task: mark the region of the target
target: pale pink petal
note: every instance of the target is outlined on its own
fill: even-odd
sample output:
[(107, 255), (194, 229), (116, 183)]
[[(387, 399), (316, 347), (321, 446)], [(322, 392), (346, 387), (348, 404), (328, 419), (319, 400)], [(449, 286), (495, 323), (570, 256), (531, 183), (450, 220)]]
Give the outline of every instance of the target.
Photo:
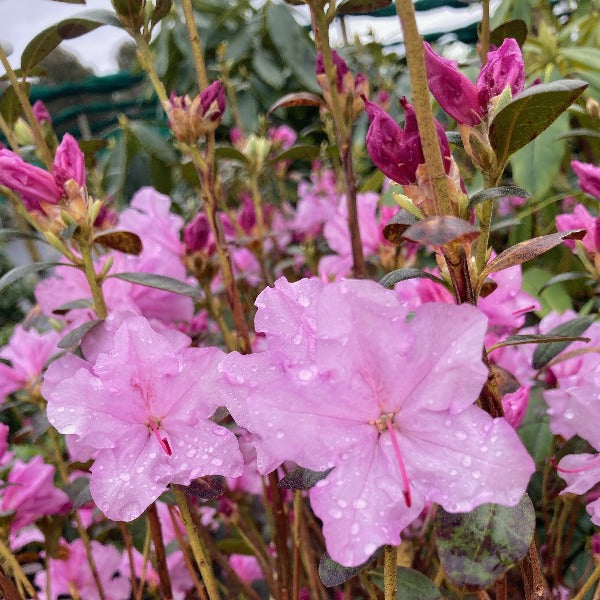
[(562, 458), (558, 465), (558, 475), (567, 482), (568, 486), (560, 493), (572, 493), (580, 495), (586, 493), (600, 481), (600, 455), (583, 453), (585, 454), (568, 455)]

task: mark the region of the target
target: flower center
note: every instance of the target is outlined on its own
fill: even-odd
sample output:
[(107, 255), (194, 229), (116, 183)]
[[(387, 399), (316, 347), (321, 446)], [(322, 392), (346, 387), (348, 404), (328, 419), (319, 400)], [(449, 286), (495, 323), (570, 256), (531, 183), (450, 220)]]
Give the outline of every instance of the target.
[(172, 455), (172, 450), (168, 441), (167, 437), (161, 437), (158, 427), (161, 422), (153, 417), (149, 419), (148, 425), (156, 437), (158, 441), (160, 446), (167, 455), (170, 456)]

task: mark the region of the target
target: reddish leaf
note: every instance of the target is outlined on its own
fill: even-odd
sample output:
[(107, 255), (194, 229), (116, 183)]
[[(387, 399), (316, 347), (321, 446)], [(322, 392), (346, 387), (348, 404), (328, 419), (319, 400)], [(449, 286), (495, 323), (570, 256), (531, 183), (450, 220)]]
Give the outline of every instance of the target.
[(94, 242), (104, 247), (120, 251), (127, 254), (138, 255), (142, 252), (143, 247), (140, 237), (134, 233), (126, 231), (111, 231), (113, 232), (101, 233), (94, 238)]
[(418, 220), (415, 216), (404, 209), (400, 209), (387, 224), (383, 229), (383, 235), (387, 241), (395, 245), (400, 245), (404, 242), (403, 235), (408, 228), (418, 222)]
[(479, 236), (480, 232), (477, 228), (466, 221), (457, 217), (445, 215), (447, 216), (435, 216), (424, 219), (410, 226), (403, 234), (404, 239), (425, 245), (436, 246), (442, 246), (454, 242), (463, 243), (470, 243)]
[(281, 98), (270, 107), (268, 114), (269, 115), (276, 110), (282, 108), (286, 108), (300, 106), (313, 106), (320, 107), (323, 103), (323, 99), (318, 95), (308, 92), (298, 92), (296, 93), (291, 93), (286, 95)]

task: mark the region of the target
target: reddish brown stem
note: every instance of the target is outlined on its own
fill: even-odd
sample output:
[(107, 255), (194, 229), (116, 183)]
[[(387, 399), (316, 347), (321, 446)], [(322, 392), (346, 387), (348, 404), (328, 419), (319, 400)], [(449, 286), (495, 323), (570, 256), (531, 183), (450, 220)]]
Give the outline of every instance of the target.
[(271, 472), (268, 477), (269, 481), (269, 494), (272, 507), (275, 524), (275, 529), (273, 536), (277, 552), (278, 575), (279, 581), (279, 596), (280, 600), (290, 600), (291, 585), (291, 566), (288, 546), (289, 530), (288, 518), (286, 514), (283, 500), (279, 486), (279, 479), (276, 472)]
[(156, 557), (157, 567), (159, 578), (159, 589), (162, 600), (173, 600), (171, 583), (166, 562), (166, 554), (163, 540), (162, 531), (155, 503), (152, 503), (146, 510)]

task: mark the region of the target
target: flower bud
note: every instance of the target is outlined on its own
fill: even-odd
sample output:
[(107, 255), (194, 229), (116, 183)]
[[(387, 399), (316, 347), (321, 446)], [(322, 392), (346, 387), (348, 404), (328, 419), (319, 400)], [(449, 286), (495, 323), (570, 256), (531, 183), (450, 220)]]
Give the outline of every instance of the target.
[(184, 227), (184, 242), (188, 252), (192, 252), (206, 250), (210, 233), (210, 228), (205, 212), (199, 212), (189, 224)]
[[(348, 67), (343, 58), (334, 50), (332, 50), (332, 61), (336, 76), (336, 87), (339, 94), (349, 92), (353, 87), (353, 81), (350, 90), (346, 89), (348, 85), (348, 74), (352, 80), (353, 79)], [(324, 91), (329, 91), (329, 85), (322, 54), (320, 51), (317, 56), (316, 65), (316, 77), (319, 84)]]
[(164, 108), (167, 114), (171, 130), (178, 141), (189, 144), (194, 144), (197, 140), (192, 130), (191, 121), (189, 110), (191, 105), (191, 99), (187, 96), (178, 96), (172, 90), (169, 100), (164, 103)]
[(62, 191), (67, 180), (73, 179), (80, 187), (85, 187), (86, 180), (85, 157), (74, 137), (70, 134), (66, 133), (57, 149), (52, 169), (57, 184)]
[(42, 100), (38, 100), (32, 105), (32, 110), (37, 122), (41, 124), (41, 123), (45, 122), (51, 124), (52, 123), (50, 114), (45, 104)]
[(425, 42), (425, 60), (430, 91), (436, 99), (444, 111), (461, 124), (476, 125), (481, 121), (482, 115), (476, 86), (464, 75), (459, 71), (455, 62), (445, 59), (434, 52), (430, 45)]
[(570, 165), (578, 178), (578, 183), (582, 190), (600, 200), (600, 168), (591, 164), (585, 163), (579, 161), (573, 160)]
[(525, 79), (524, 65), (521, 50), (517, 42), (511, 38), (506, 38), (498, 49), (488, 52), (486, 65), (482, 69), (477, 80), (478, 99), (481, 107), (485, 110), (490, 100), (501, 94), (506, 87), (510, 85), (511, 93), (514, 95), (522, 91)]
[(19, 117), (14, 124), (14, 132), (19, 146), (30, 146), (34, 144), (33, 136), (32, 131), (29, 125), (23, 118)]
[(193, 100), (190, 112), (192, 120), (192, 126), (195, 133), (199, 136), (215, 130), (220, 123), (226, 107), (225, 89), (221, 81), (217, 80), (206, 88)]
[(55, 205), (61, 197), (61, 192), (51, 174), (44, 170), (24, 162), (19, 156), (10, 150), (2, 149), (0, 153), (0, 184), (18, 193), (28, 211), (41, 210), (40, 202), (44, 202)]
[(515, 392), (505, 394), (502, 400), (502, 404), (505, 418), (512, 427), (516, 429), (520, 426), (526, 413), (529, 400), (529, 388), (526, 386), (520, 386)]

